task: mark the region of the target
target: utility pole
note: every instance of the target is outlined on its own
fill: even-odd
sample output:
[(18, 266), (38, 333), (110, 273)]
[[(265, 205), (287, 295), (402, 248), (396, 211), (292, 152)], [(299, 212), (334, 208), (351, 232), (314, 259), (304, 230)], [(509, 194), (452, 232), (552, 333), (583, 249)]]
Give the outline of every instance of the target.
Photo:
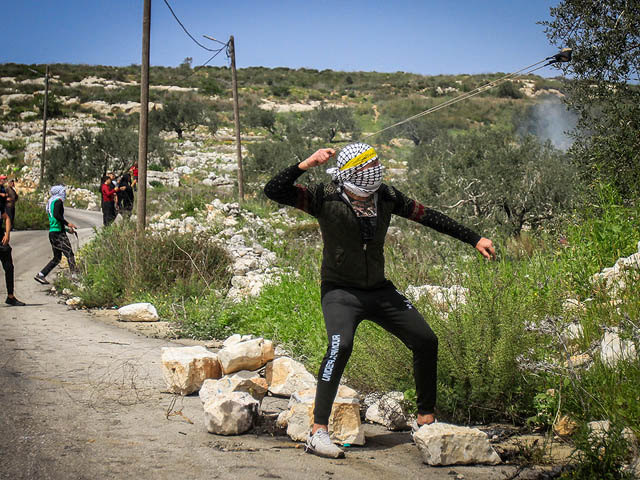
[(148, 114), (149, 92), (149, 69), (151, 0), (144, 0), (143, 13), (143, 28), (141, 76), (139, 139), (138, 174), (137, 224), (136, 229), (138, 237), (144, 235), (146, 224), (146, 204), (147, 182), (147, 161), (148, 139)]
[(230, 36), (229, 45), (229, 53), (231, 61), (232, 81), (233, 104), (234, 108), (234, 116), (236, 139), (237, 161), (237, 169), (238, 191), (239, 202), (244, 202), (243, 170), (242, 165), (241, 140), (240, 127), (239, 112), (236, 69), (235, 58), (234, 36)]
[(42, 145), (41, 159), (40, 166), (40, 187), (43, 186), (45, 163), (46, 139), (47, 114), (48, 102), (49, 71), (49, 67), (47, 64), (45, 72), (45, 93), (44, 97), (43, 118)]

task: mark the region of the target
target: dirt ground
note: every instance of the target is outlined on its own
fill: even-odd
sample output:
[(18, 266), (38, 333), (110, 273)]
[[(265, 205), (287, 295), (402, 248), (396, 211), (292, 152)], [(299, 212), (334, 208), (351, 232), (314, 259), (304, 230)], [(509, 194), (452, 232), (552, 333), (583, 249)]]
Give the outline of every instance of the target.
[[(517, 465), (430, 467), (423, 464), (419, 453), (406, 432), (390, 432), (379, 426), (366, 425), (366, 446), (348, 448), (346, 459), (328, 460), (305, 454), (301, 446), (271, 427), (272, 420), (284, 405), (282, 400), (267, 397), (263, 405), (264, 421), (255, 431), (239, 436), (219, 436), (208, 433), (204, 425), (202, 407), (198, 396), (177, 397), (164, 392), (160, 361), (161, 347), (194, 342), (168, 340), (166, 324), (142, 325), (117, 322), (113, 313), (72, 310), (31, 278), (47, 262), (51, 254), (46, 232), (14, 232), (11, 241), (16, 272), (16, 296), (29, 305), (21, 308), (0, 305), (0, 398), (3, 409), (0, 418), (0, 479), (176, 479), (254, 479), (271, 478), (294, 479), (395, 479), (401, 478), (460, 479), (479, 479), (533, 478), (538, 470), (520, 471)], [(91, 227), (101, 221), (100, 213), (69, 210), (67, 214), (80, 228), (81, 241), (91, 236)], [(4, 295), (4, 283), (0, 283), (0, 295)]]

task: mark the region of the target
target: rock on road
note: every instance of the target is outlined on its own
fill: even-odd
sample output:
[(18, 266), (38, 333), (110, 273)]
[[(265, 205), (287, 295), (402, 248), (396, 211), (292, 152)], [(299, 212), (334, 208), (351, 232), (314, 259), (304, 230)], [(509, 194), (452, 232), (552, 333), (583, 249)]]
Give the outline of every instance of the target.
[[(367, 426), (367, 446), (348, 449), (346, 460), (328, 460), (309, 455), (285, 436), (252, 433), (231, 437), (210, 435), (204, 427), (202, 407), (198, 396), (178, 397), (164, 393), (160, 361), (161, 346), (176, 345), (166, 340), (150, 338), (101, 320), (87, 311), (71, 310), (31, 278), (50, 260), (51, 252), (46, 231), (13, 232), (11, 239), (16, 275), (16, 296), (28, 304), (25, 308), (0, 306), (0, 479), (212, 479), (217, 478), (238, 480), (271, 478), (294, 479), (387, 479), (410, 478), (451, 479), (452, 470), (468, 479), (503, 479), (514, 470), (511, 466), (430, 468), (422, 464), (420, 455), (407, 433), (392, 433), (379, 427)], [(94, 225), (101, 224), (101, 214), (68, 208), (65, 213), (79, 228), (81, 242), (90, 239)], [(0, 294), (4, 300), (5, 284), (0, 279)], [(181, 414), (166, 416), (170, 407)]]

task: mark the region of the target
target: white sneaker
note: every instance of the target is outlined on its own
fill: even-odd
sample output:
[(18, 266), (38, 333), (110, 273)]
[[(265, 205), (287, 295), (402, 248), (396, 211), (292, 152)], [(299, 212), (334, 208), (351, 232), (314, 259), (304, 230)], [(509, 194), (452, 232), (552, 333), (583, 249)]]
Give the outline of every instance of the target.
[(309, 434), (305, 447), (305, 451), (322, 457), (333, 458), (344, 458), (345, 455), (343, 451), (331, 441), (328, 431), (323, 429), (318, 429), (314, 435)]
[(432, 422), (428, 424), (419, 425), (417, 422), (417, 418), (416, 420), (415, 418), (411, 424), (411, 437), (413, 438), (416, 433), (420, 430), (420, 428), (426, 425), (431, 425), (438, 422), (435, 420)]

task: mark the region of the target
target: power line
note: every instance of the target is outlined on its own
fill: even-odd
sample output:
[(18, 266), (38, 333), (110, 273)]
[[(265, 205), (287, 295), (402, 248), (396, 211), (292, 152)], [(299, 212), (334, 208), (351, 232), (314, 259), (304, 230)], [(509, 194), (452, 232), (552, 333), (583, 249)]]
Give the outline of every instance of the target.
[(167, 0), (164, 0), (164, 2), (167, 6), (175, 19), (185, 32), (197, 45), (206, 50), (212, 52), (216, 50), (212, 49), (211, 49), (198, 42), (190, 33), (183, 24), (177, 16), (170, 5)]
[(228, 49), (229, 43), (227, 42), (223, 47), (217, 50), (215, 54), (211, 57), (203, 64), (194, 68), (192, 72), (187, 78), (191, 76), (204, 67), (215, 58), (218, 54), (224, 50), (227, 50), (227, 56), (229, 56)]

